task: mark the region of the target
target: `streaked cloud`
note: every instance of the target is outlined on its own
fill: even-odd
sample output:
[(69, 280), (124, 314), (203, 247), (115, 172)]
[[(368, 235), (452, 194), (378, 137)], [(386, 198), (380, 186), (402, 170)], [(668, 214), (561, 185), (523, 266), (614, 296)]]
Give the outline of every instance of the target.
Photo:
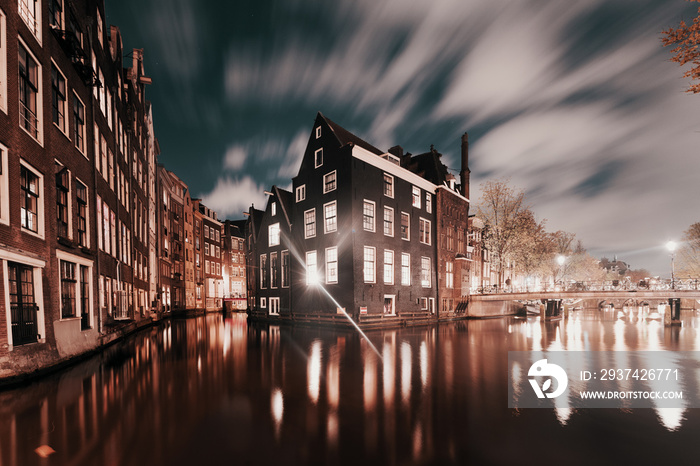
[(259, 209), (264, 209), (266, 204), (265, 187), (255, 182), (249, 175), (241, 178), (233, 178), (229, 176), (225, 176), (218, 179), (214, 188), (211, 192), (199, 195), (204, 204), (218, 213), (220, 218), (240, 218), (243, 212), (247, 212), (249, 207), (252, 205)]

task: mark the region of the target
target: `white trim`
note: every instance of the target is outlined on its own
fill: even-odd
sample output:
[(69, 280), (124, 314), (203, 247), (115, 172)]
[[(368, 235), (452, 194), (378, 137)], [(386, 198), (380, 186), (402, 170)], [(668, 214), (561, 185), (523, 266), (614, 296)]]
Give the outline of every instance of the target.
[[(326, 284), (338, 284), (338, 277), (339, 273), (338, 266), (339, 262), (338, 251), (337, 245), (332, 247), (325, 248), (325, 276), (326, 274), (325, 281)], [(329, 263), (328, 259), (329, 255), (329, 251), (333, 250), (335, 251), (335, 280), (329, 279), (329, 269), (328, 265)]]
[(9, 150), (7, 147), (0, 143), (0, 169), (2, 172), (0, 175), (0, 224), (9, 225), (10, 223), (10, 217), (9, 212), (10, 208), (9, 195), (9, 177), (8, 168)]
[(19, 263), (33, 267), (33, 277), (34, 295), (35, 303), (38, 309), (36, 317), (37, 321), (37, 334), (42, 337), (37, 341), (40, 343), (46, 343), (46, 331), (44, 309), (43, 287), (42, 270), (45, 266), (45, 261), (39, 260), (6, 250), (0, 249), (0, 260), (2, 260), (5, 308), (7, 327), (7, 332), (8, 350), (12, 351), (13, 347), (11, 316), (9, 289), (9, 271), (8, 262), (10, 261)]
[(26, 3), (34, 1), (35, 5), (35, 8), (33, 20), (36, 26), (33, 28), (27, 23), (21, 12), (21, 6), (19, 5), (24, 0), (18, 0), (18, 14), (20, 18), (22, 23), (26, 26), (35, 38), (40, 46), (42, 46), (42, 10), (43, 6), (41, 0), (26, 0), (25, 4)]
[(316, 139), (319, 139), (321, 136), (321, 126), (317, 126), (319, 127), (316, 127), (316, 131), (315, 135)]
[(8, 114), (7, 99), (7, 59), (8, 55), (7, 50), (7, 37), (6, 16), (2, 9), (0, 9), (0, 110), (7, 114)]
[[(31, 49), (19, 35), (18, 40), (21, 45), (32, 58), (35, 62), (37, 67), (37, 107), (36, 111), (37, 125), (37, 135), (35, 138), (21, 123), (22, 114), (18, 112), (19, 121), (17, 122), (22, 130), (42, 147), (44, 146), (44, 129), (43, 124), (44, 120), (43, 113), (44, 104), (43, 95), (43, 66), (33, 53)], [(18, 47), (17, 63), (19, 69), (19, 45)], [(18, 105), (22, 105), (18, 97), (17, 101)]]
[[(372, 284), (376, 283), (376, 270), (377, 262), (376, 247), (372, 246), (368, 246), (364, 245), (363, 248), (363, 282), (366, 283), (372, 283)], [(373, 275), (372, 280), (368, 281), (365, 275), (365, 264), (366, 266), (365, 251), (369, 249), (373, 251), (374, 264)]]
[(413, 187), (412, 185), (412, 207), (419, 209), (423, 208), (422, 207), (422, 205), (421, 192), (420, 187), (414, 185)]
[[(385, 205), (383, 210), (382, 223), (382, 231), (384, 235), (385, 236), (390, 237), (394, 237), (395, 225), (395, 212), (393, 208)], [(391, 231), (389, 235), (385, 230), (385, 226), (386, 222), (385, 215), (387, 211), (387, 210), (391, 211)]]
[[(432, 245), (432, 221), (421, 217), (419, 217), (419, 242), (422, 244), (428, 245)], [(421, 222), (425, 222), (427, 223), (428, 231), (427, 229), (428, 242), (424, 242), (423, 239), (420, 234), (420, 228)]]
[[(39, 181), (37, 207), (37, 233), (21, 226), (21, 220), (20, 223), (20, 231), (29, 235), (45, 239), (45, 205), (44, 175), (27, 162), (20, 158), (19, 161), (21, 166), (23, 166), (33, 172), (35, 176), (37, 176)], [(20, 179), (20, 184), (19, 188), (21, 192), (21, 174), (17, 173)], [(20, 191), (20, 197), (22, 194)], [(20, 213), (21, 211), (21, 205), (20, 207)]]
[[(64, 124), (64, 128), (61, 128), (57, 123), (53, 122), (53, 113), (51, 118), (53, 125), (57, 128), (70, 140), (69, 129), (69, 120), (72, 115), (69, 111), (69, 98), (70, 90), (67, 78), (55, 61), (51, 58), (52, 67), (54, 67), (63, 79), (65, 88), (64, 91), (63, 112)], [(53, 86), (52, 75), (51, 78), (51, 109), (53, 112)]]
[(355, 144), (352, 151), (352, 156), (357, 159), (376, 167), (384, 171), (408, 182), (418, 186), (423, 189), (430, 192), (435, 192), (437, 186), (415, 174), (389, 161), (384, 159), (377, 155)]
[(443, 190), (469, 203), (470, 203), (470, 200), (454, 190), (453, 190), (446, 186), (437, 186), (437, 190)]
[[(73, 142), (74, 147), (89, 161), (89, 157), (87, 153), (87, 132), (86, 109), (85, 104), (75, 91), (73, 89), (72, 93), (75, 99), (79, 101), (83, 108), (83, 129), (82, 133), (83, 145), (83, 150), (77, 146), (77, 137)], [(74, 114), (74, 99), (73, 105), (69, 105), (72, 121)], [(75, 129), (75, 124), (73, 125), (74, 129)]]
[[(317, 233), (315, 208), (314, 208), (304, 211), (303, 225), (304, 231), (304, 238), (306, 239), (313, 238), (315, 237)], [(307, 231), (306, 214), (308, 213), (311, 212), (313, 216), (313, 219), (314, 231), (313, 235), (307, 235)]]
[[(323, 218), (324, 234), (332, 233), (337, 232), (338, 228), (338, 210), (337, 203), (336, 200), (323, 204)], [(335, 227), (332, 231), (327, 228), (327, 221), (328, 217), (326, 217), (327, 207), (332, 205), (336, 206), (335, 207)]]
[(269, 305), (269, 315), (274, 315), (278, 316), (279, 314), (280, 298), (278, 297), (269, 297), (268, 303)]
[[(382, 187), (383, 195), (393, 199), (395, 194), (395, 183), (394, 176), (391, 175), (387, 173), (383, 173), (382, 182)], [(385, 193), (384, 190), (384, 185), (385, 181), (384, 179), (385, 175), (391, 179), (391, 195)]]
[[(376, 203), (373, 201), (367, 199), (363, 199), (361, 214), (361, 220), (363, 227), (363, 231), (376, 232), (377, 214)], [(365, 214), (364, 213), (365, 203), (370, 203), (373, 207), (374, 214), (373, 216), (372, 229), (365, 228), (365, 224), (364, 219)]]
[[(314, 164), (315, 168), (320, 168), (323, 164), (323, 148), (321, 148), (314, 151)], [(318, 163), (318, 157), (320, 153), (320, 163)]]
[[(323, 193), (326, 194), (326, 193), (331, 192), (337, 189), (338, 183), (337, 176), (337, 172), (338, 171), (334, 170), (323, 176)], [(333, 188), (327, 189), (327, 183), (326, 179), (331, 176), (332, 174), (334, 177), (334, 186)]]
[(384, 299), (385, 301), (388, 297), (391, 301), (391, 308), (392, 312), (390, 313), (385, 313), (384, 310), (384, 303), (382, 303), (382, 314), (385, 315), (392, 315), (392, 316), (396, 315), (396, 295), (391, 294), (389, 295), (384, 295)]
[[(411, 260), (410, 253), (401, 252), (401, 274), (400, 272), (401, 279), (401, 285), (404, 286), (410, 286), (411, 284)], [(408, 258), (408, 282), (404, 283), (403, 277), (403, 273), (404, 265), (403, 260), (404, 258)]]
[(301, 184), (303, 185), (298, 186), (295, 191), (296, 197), (296, 201), (297, 203), (305, 200), (305, 196), (306, 192), (305, 191), (305, 184)]
[[(393, 250), (385, 249), (383, 256), (383, 266), (382, 270), (383, 274), (383, 284), (394, 285), (395, 281), (395, 255)], [(390, 281), (387, 281), (386, 266), (391, 265)], [(391, 262), (387, 262), (387, 255), (391, 256)]]
[[(58, 313), (59, 321), (73, 320), (82, 318), (82, 314), (68, 318), (62, 318), (63, 314), (61, 298), (61, 273), (60, 262), (63, 261), (74, 263), (77, 265), (76, 270), (76, 291), (75, 295), (76, 305), (76, 312), (78, 308), (78, 302), (82, 306), (80, 266), (88, 267), (88, 291), (89, 295), (88, 304), (89, 307), (88, 312), (89, 327), (94, 329), (94, 305), (93, 301), (94, 297), (94, 265), (93, 261), (84, 258), (80, 256), (76, 256), (56, 248), (58, 288), (59, 302)], [(82, 307), (80, 307), (81, 313), (82, 313)]]
[(33, 267), (44, 268), (46, 264), (46, 261), (36, 258), (25, 256), (19, 253), (0, 248), (0, 260), (16, 262), (22, 263)]

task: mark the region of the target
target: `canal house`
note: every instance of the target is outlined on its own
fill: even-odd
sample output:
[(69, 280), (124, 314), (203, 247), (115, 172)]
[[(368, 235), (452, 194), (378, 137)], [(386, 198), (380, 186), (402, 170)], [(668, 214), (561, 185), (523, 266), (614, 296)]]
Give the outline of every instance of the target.
[[(449, 301), (445, 302), (445, 316), (454, 316), (462, 295), (462, 262), (469, 261), (465, 245), (462, 252), (456, 245), (450, 248), (450, 261), (437, 259), (443, 257), (437, 235), (450, 228), (454, 237), (465, 239), (469, 200), (459, 189), (467, 191), (469, 186), (458, 186), (436, 151), (420, 156), (405, 155), (399, 146), (384, 152), (346, 130), (319, 113), (316, 118), (296, 177), (292, 181), (292, 194), (274, 187), (264, 214), (259, 216), (252, 207), (248, 219), (248, 234), (257, 271), (251, 291), (256, 294), (250, 316), (257, 319), (302, 321), (347, 325), (349, 317), (365, 326), (406, 325), (437, 320), (440, 283), (445, 283), (442, 289), (450, 291)], [(280, 259), (285, 251), (290, 261), (288, 267), (282, 262), (274, 269), (284, 277), (289, 274), (289, 291), (285, 290), (281, 278), (276, 293), (289, 297), (290, 306), (269, 306), (273, 288), (271, 284), (270, 231), (277, 231), (280, 223)], [(439, 273), (440, 264), (455, 275), (455, 268), (447, 269), (447, 262), (459, 263), (458, 287), (449, 286), (445, 273)], [(277, 215), (289, 216), (274, 220), (273, 206)], [(438, 212), (444, 212), (444, 219), (438, 218)], [(288, 226), (281, 220), (289, 220)]]

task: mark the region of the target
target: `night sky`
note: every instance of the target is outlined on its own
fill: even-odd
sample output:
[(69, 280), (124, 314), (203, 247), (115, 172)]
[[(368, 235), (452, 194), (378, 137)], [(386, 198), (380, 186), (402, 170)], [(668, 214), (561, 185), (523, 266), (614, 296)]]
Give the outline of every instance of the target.
[(459, 138), (466, 130), (470, 136), (471, 199), (480, 199), (479, 182), (509, 176), (513, 185), (524, 190), (537, 217), (547, 219), (548, 229), (574, 232), (594, 256), (617, 256), (635, 268), (647, 268), (655, 274), (670, 276), (670, 258), (663, 245), (699, 219), (700, 182), (700, 96), (683, 93), (689, 83), (660, 41), (660, 31), (696, 14), (698, 4), (677, 0), (483, 0), (383, 1), (371, 0), (307, 1), (106, 0), (107, 22), (120, 27), (126, 49), (145, 48), (145, 73), (154, 79), (146, 94), (153, 103), (156, 133), (161, 149), (159, 161), (189, 184), (193, 196), (199, 196), (223, 218), (239, 218), (251, 203), (262, 209), (266, 203), (263, 191), (273, 185), (290, 187), (318, 111), (384, 151), (397, 143), (412, 154), (426, 152), (433, 143), (449, 167), (459, 170)]

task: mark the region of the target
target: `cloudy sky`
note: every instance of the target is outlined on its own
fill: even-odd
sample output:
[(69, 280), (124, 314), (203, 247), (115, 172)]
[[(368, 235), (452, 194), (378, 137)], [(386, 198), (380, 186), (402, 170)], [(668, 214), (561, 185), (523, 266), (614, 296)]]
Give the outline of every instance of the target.
[(694, 15), (698, 5), (680, 0), (337, 0), (235, 0), (106, 0), (108, 22), (121, 27), (126, 47), (145, 47), (146, 72), (154, 79), (146, 94), (153, 103), (156, 132), (162, 152), (159, 160), (189, 184), (191, 191), (226, 218), (240, 218), (249, 205), (264, 206), (263, 190), (274, 184), (287, 187), (296, 171), (317, 110), (382, 150), (398, 144), (411, 153), (425, 152), (433, 143), (449, 166), (458, 170), (460, 134), (469, 132), (473, 203), (480, 199), (479, 183), (487, 179), (506, 177), (524, 191), (538, 217), (547, 219), (549, 229), (572, 231), (594, 255), (616, 255), (636, 268), (646, 267), (656, 274), (669, 275), (670, 261), (663, 245), (700, 219), (700, 156), (700, 96), (683, 93), (689, 83), (660, 42), (660, 31)]

